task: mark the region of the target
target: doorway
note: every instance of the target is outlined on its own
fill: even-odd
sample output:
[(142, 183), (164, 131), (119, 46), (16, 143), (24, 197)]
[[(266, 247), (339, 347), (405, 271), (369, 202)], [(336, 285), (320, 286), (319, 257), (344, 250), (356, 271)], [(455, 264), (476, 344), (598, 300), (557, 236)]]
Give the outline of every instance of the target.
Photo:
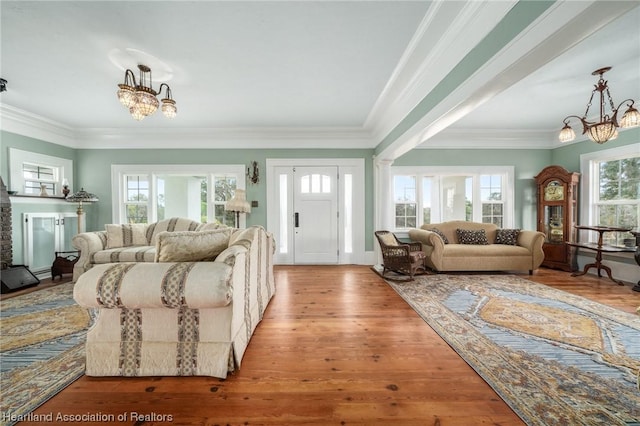
[(275, 160), (267, 159), (267, 227), (275, 236), (276, 243), (275, 264), (341, 264), (361, 262), (364, 255), (364, 217), (354, 218), (354, 210), (364, 216), (364, 161), (360, 159), (315, 159)]

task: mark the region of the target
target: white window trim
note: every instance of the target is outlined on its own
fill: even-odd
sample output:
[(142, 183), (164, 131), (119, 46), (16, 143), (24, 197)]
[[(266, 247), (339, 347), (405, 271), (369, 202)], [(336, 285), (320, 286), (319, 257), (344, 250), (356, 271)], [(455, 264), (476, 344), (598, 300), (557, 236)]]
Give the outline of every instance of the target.
[[(213, 175), (237, 175), (237, 189), (246, 189), (245, 165), (216, 165), (206, 164), (170, 165), (166, 164), (154, 165), (120, 165), (114, 164), (111, 168), (112, 206), (112, 223), (122, 223), (126, 220), (125, 203), (125, 175), (147, 175), (149, 179), (149, 198), (147, 206), (148, 212), (148, 221), (152, 223), (157, 221), (157, 213), (156, 204), (152, 202), (156, 198), (155, 176), (168, 174), (179, 175), (207, 175), (208, 185), (213, 188)], [(207, 191), (207, 217), (210, 222), (214, 219), (213, 198), (213, 191)], [(246, 215), (240, 215), (239, 227), (246, 227)]]
[[(640, 153), (640, 143), (597, 151), (580, 155), (580, 169), (582, 177), (580, 185), (581, 193), (579, 225), (597, 225), (596, 220), (595, 205), (591, 202), (596, 198), (599, 185), (595, 185), (592, 181), (597, 173), (594, 161), (615, 160), (636, 156)], [(581, 231), (580, 241), (584, 241), (595, 240), (589, 231)], [(617, 255), (627, 257), (630, 255)]]
[(9, 189), (18, 191), (19, 194), (23, 192), (25, 182), (23, 172), (23, 163), (35, 164), (43, 166), (51, 167), (59, 171), (56, 181), (57, 192), (52, 196), (63, 196), (62, 192), (62, 181), (66, 178), (72, 185), (74, 181), (73, 176), (73, 160), (51, 156), (43, 154), (20, 150), (15, 148), (9, 148), (9, 168), (10, 174)]
[[(506, 180), (503, 195), (504, 195), (503, 228), (514, 228), (515, 212), (514, 194), (515, 190), (515, 168), (512, 166), (391, 166), (390, 175), (390, 186), (393, 192), (393, 180), (396, 175), (414, 175), (417, 177), (416, 186), (416, 201), (418, 205), (418, 210), (420, 212), (422, 196), (421, 192), (422, 184), (421, 177), (434, 175), (439, 176), (454, 176), (471, 175), (475, 176), (484, 175), (506, 175)], [(408, 230), (404, 229), (394, 229), (397, 234), (403, 238), (408, 235)], [(474, 198), (480, 198), (479, 189), (474, 187), (473, 192)], [(422, 225), (422, 216), (418, 214), (417, 221), (418, 228)], [(394, 202), (392, 193), (390, 202)], [(438, 212), (437, 218), (440, 217)]]

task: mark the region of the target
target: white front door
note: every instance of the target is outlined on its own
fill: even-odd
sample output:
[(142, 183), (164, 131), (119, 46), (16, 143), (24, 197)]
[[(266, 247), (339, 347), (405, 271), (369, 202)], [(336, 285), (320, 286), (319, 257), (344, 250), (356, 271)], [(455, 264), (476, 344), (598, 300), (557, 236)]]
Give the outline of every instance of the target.
[(334, 166), (312, 167), (294, 167), (294, 192), (293, 201), (294, 223), (294, 264), (338, 264), (338, 167)]

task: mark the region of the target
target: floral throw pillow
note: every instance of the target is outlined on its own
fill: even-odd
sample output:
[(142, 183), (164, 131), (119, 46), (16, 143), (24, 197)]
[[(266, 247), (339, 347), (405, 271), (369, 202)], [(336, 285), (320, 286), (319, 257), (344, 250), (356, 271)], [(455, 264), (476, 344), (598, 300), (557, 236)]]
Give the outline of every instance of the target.
[(474, 230), (456, 229), (459, 244), (482, 245), (489, 245), (487, 237), (484, 229)]
[(521, 229), (498, 229), (496, 235), (495, 244), (512, 245), (517, 245), (517, 240), (520, 230)]
[(449, 242), (447, 238), (443, 232), (436, 228), (429, 228), (431, 229), (427, 229), (427, 230), (435, 233), (440, 236), (443, 241), (444, 244), (449, 244)]

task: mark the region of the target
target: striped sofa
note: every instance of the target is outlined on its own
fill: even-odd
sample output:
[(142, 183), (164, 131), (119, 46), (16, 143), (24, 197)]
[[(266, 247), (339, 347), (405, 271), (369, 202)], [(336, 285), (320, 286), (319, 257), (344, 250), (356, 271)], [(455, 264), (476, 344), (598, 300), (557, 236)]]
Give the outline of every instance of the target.
[(202, 223), (186, 218), (179, 218), (175, 217), (149, 224), (107, 224), (104, 231), (99, 231), (80, 233), (74, 236), (72, 240), (73, 246), (81, 252), (78, 261), (74, 266), (73, 277), (74, 282), (87, 270), (98, 264), (129, 262), (155, 262), (157, 237), (161, 232), (196, 231), (219, 228), (220, 224), (210, 223)]
[(86, 346), (86, 375), (91, 376), (207, 376), (223, 378), (239, 367), (250, 339), (276, 289), (273, 274), (273, 256), (275, 245), (272, 235), (258, 225), (246, 229), (230, 230), (226, 247), (211, 261), (183, 262), (125, 262), (96, 264), (81, 274), (74, 287), (74, 299), (81, 306), (95, 310), (97, 314), (95, 322), (88, 332)]

